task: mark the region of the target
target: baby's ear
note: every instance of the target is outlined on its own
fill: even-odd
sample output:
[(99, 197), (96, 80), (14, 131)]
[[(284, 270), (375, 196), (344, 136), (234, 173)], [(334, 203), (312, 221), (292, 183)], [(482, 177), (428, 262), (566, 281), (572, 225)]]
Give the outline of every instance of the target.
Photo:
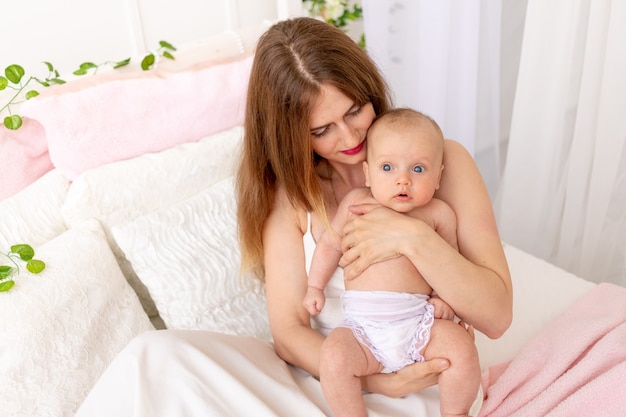
[(443, 170), (444, 170), (444, 166), (442, 163), (441, 166), (438, 179), (437, 182), (436, 190), (438, 190), (440, 186), (440, 182)]
[(370, 187), (369, 174), (368, 165), (367, 161), (363, 161), (362, 165), (365, 178), (365, 185), (366, 187)]

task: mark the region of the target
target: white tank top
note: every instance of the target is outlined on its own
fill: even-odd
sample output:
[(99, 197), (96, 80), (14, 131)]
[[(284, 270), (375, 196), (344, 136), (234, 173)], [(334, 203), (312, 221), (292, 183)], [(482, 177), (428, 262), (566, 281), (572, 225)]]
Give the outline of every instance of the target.
[[(335, 271), (331, 279), (325, 289), (325, 294), (326, 298), (325, 305), (321, 313), (317, 316), (312, 316), (312, 326), (317, 329), (323, 334), (326, 335), (339, 324), (342, 319), (341, 295), (345, 289), (343, 275), (343, 269), (338, 267)], [(308, 225), (307, 232), (303, 235), (303, 240), (306, 263), (306, 271), (309, 272), (316, 243), (311, 231), (311, 215), (309, 212), (307, 221)]]

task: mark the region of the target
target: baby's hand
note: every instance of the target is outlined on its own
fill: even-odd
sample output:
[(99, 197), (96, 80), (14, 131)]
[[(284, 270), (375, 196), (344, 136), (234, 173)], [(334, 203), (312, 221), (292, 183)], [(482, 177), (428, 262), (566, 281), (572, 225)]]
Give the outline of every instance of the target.
[(325, 301), (325, 296), (323, 290), (313, 287), (309, 286), (306, 294), (304, 298), (303, 304), (306, 309), (310, 315), (318, 315), (324, 307)]
[(447, 303), (437, 296), (433, 296), (429, 299), (429, 303), (434, 306), (434, 315), (435, 319), (444, 319), (453, 320), (455, 316), (455, 313), (451, 307)]

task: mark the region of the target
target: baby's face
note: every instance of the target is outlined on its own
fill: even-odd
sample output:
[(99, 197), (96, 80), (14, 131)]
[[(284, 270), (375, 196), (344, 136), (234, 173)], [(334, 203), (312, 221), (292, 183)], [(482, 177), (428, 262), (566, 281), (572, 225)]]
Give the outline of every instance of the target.
[(385, 206), (400, 212), (408, 212), (414, 208), (423, 206), (429, 202), (438, 188), (442, 170), (443, 141), (436, 130), (428, 123), (421, 123), (417, 129), (413, 126), (389, 126), (384, 123), (373, 128), (368, 135), (368, 158), (364, 166), (366, 181), (375, 199)]

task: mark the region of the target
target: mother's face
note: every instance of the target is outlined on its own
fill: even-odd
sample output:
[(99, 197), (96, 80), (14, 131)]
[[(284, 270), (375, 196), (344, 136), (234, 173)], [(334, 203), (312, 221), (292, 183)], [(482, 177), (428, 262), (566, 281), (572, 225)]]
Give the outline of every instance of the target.
[(358, 164), (365, 160), (366, 155), (365, 148), (365, 142), (367, 131), (375, 116), (374, 108), (371, 103), (360, 106), (334, 86), (328, 85), (323, 85), (319, 96), (312, 110), (310, 120), (310, 127), (312, 146), (316, 153), (329, 161), (353, 165)]

